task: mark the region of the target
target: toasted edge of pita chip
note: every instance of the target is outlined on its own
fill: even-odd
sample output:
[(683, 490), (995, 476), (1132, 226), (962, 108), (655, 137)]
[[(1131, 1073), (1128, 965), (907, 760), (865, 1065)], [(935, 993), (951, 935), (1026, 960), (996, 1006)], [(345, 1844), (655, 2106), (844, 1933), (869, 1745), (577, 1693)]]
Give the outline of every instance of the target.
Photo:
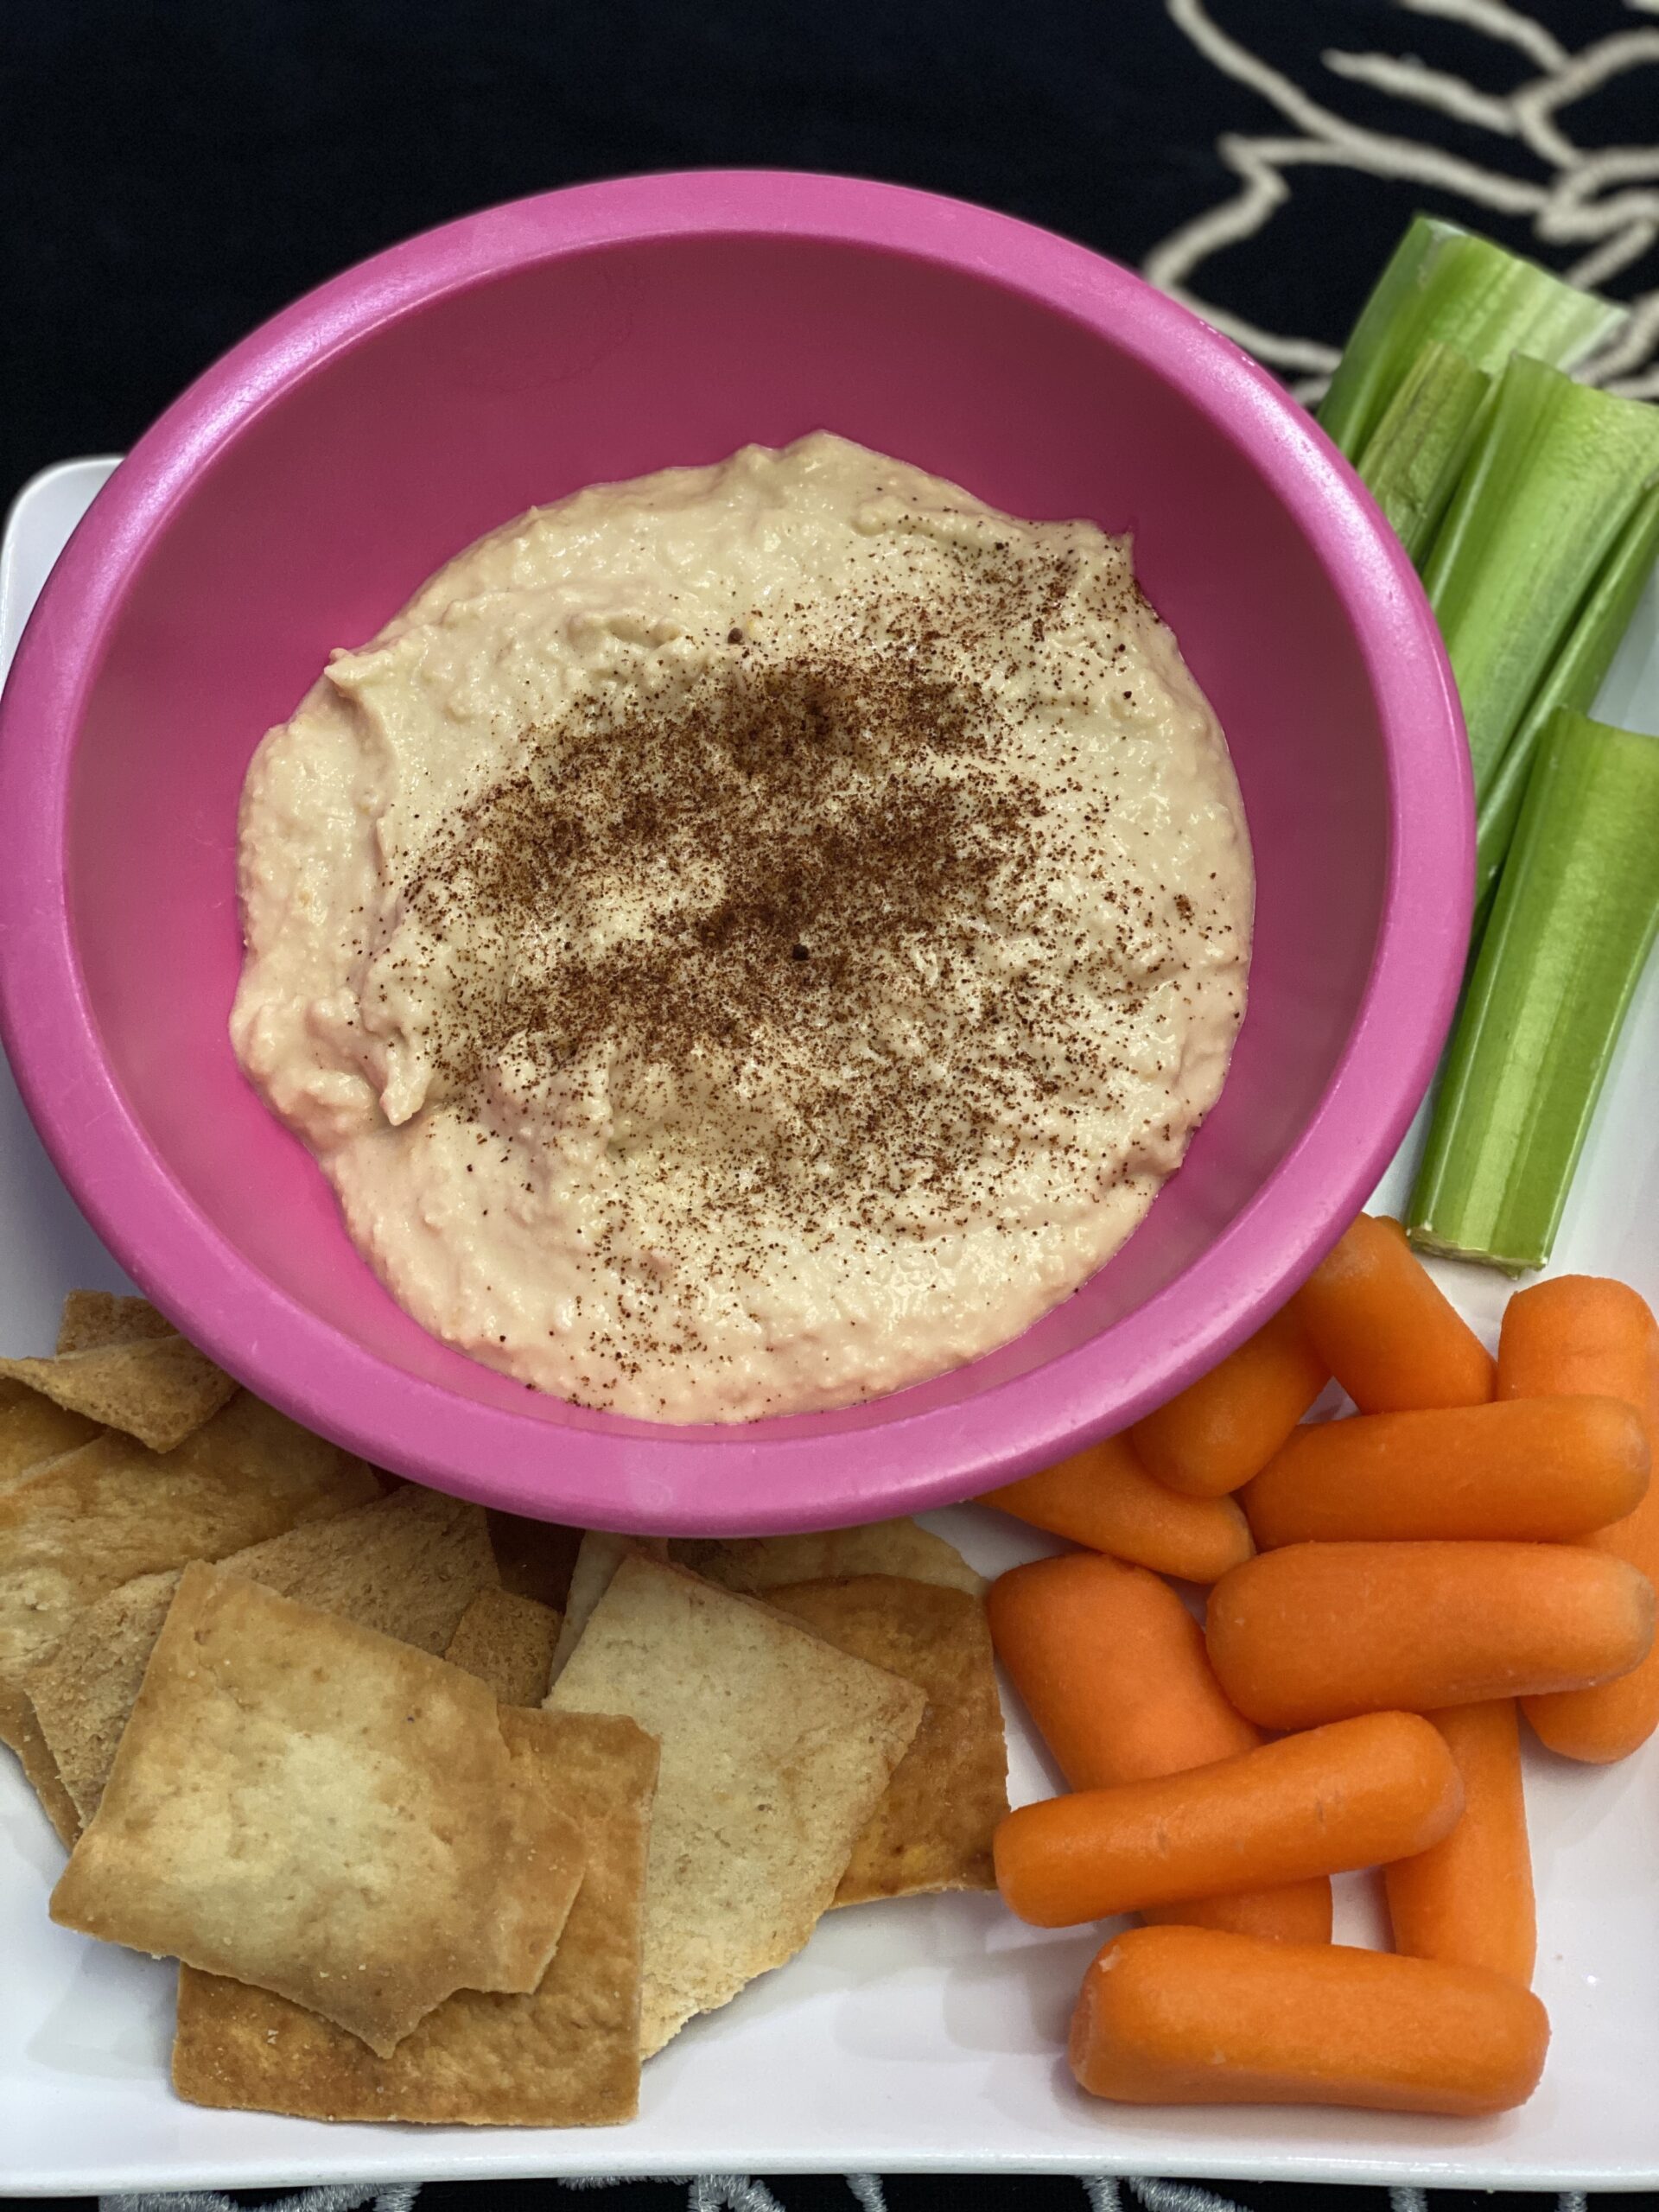
[(723, 1586), (761, 1596), (773, 1587), (807, 1581), (881, 1574), (955, 1587), (982, 1599), (988, 1584), (949, 1542), (906, 1517), (847, 1529), (752, 1538), (671, 1540), (668, 1554), (677, 1563)]
[(13, 1726), (16, 1740), (10, 1745), (18, 1758), (23, 1772), (60, 1841), (72, 1851), (82, 1827), (77, 1808), (65, 1784), (26, 1693), (16, 1693)]
[(622, 1560), (548, 1702), (552, 1710), (626, 1713), (663, 1745), (647, 1893), (642, 2050), (649, 2056), (694, 2015), (724, 2004), (753, 1978), (796, 1955), (830, 1904), (854, 1847), (918, 1726), (926, 1700), (916, 1687), (839, 1650), (779, 1612), (637, 1553)]
[(164, 1337), (131, 1338), (51, 1357), (0, 1361), (0, 1371), (33, 1388), (71, 1412), (132, 1435), (157, 1452), (166, 1452), (186, 1440), (226, 1404), (239, 1386), (175, 1332)]
[(581, 1831), (560, 1808), (544, 1764), (503, 1731), (494, 1695), (473, 1676), (409, 1645), (198, 1563), (185, 1568), (99, 1805), (52, 1895), (53, 1918), (82, 1932), (277, 1990), (388, 2054), (424, 2014), (458, 1987), (529, 1991), (541, 1980), (582, 1875)]
[(550, 1687), (552, 1658), (561, 1627), (559, 1613), (533, 1599), (501, 1589), (484, 1588), (475, 1593), (461, 1618), (443, 1656), (489, 1684), (505, 1707), (539, 1707)]
[(516, 1714), (507, 1710), (502, 1726), (538, 1720), (586, 1850), (587, 1871), (551, 1963), (536, 1991), (521, 1996), (460, 1991), (427, 2015), (389, 2058), (378, 2058), (354, 2037), (279, 1997), (186, 1967), (181, 1970), (172, 2078), (180, 2096), (203, 2106), (266, 2110), (318, 2120), (555, 2127), (615, 2125), (633, 2118), (638, 2107), (644, 1908), (651, 1814), (658, 1759), (656, 1743), (626, 1719), (575, 1713)]
[(766, 1600), (843, 1649), (917, 1684), (929, 1700), (921, 1725), (855, 1847), (835, 1897), (838, 1905), (927, 1891), (995, 1888), (990, 1843), (996, 1825), (1007, 1812), (1006, 1742), (989, 1632), (981, 1601), (957, 1589), (885, 1575), (787, 1586), (767, 1592)]
[[(440, 1656), (474, 1595), (490, 1586), (496, 1569), (481, 1507), (410, 1484), (355, 1510), (304, 1523), (221, 1560), (224, 1570)], [(46, 1661), (30, 1671), (24, 1684), (62, 1781), (83, 1823), (95, 1814), (119, 1743), (179, 1580), (177, 1569), (137, 1579), (96, 1599), (79, 1614)]]
[(143, 1296), (89, 1289), (73, 1289), (66, 1294), (55, 1347), (59, 1356), (135, 1338), (156, 1339), (180, 1333)]

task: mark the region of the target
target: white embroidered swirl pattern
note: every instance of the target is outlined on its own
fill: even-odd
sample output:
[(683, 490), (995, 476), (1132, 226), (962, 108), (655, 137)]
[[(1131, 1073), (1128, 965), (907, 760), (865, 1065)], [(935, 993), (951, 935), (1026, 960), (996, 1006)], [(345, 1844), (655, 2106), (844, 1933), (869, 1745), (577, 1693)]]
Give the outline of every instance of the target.
[[(1425, 187), (1463, 202), (1472, 226), (1487, 212), (1526, 223), (1538, 254), (1573, 282), (1621, 296), (1618, 278), (1647, 257), (1659, 238), (1659, 146), (1582, 147), (1569, 135), (1567, 117), (1573, 105), (1614, 78), (1659, 66), (1659, 24), (1632, 24), (1571, 51), (1545, 26), (1505, 0), (1394, 0), (1401, 16), (1436, 16), (1526, 56), (1536, 71), (1511, 91), (1494, 94), (1407, 54), (1321, 52), (1317, 65), (1335, 84), (1353, 83), (1399, 102), (1402, 128), (1388, 133), (1360, 124), (1255, 53), (1222, 25), (1203, 0), (1165, 0), (1170, 19), (1217, 70), (1261, 96), (1292, 128), (1272, 136), (1224, 131), (1216, 151), (1240, 186), (1232, 197), (1183, 225), (1146, 257), (1142, 273), (1271, 365), (1291, 374), (1296, 396), (1310, 402), (1322, 393), (1339, 349), (1294, 333), (1268, 330), (1204, 297), (1201, 271), (1212, 256), (1262, 231), (1293, 194), (1293, 179), (1309, 169), (1343, 169)], [(1585, 372), (1590, 379), (1624, 396), (1659, 399), (1659, 286), (1627, 295), (1631, 320)], [(1484, 165), (1413, 135), (1414, 110), (1436, 113), (1504, 141), (1531, 160), (1534, 175)], [(1659, 16), (1659, 0), (1624, 0), (1631, 15)]]

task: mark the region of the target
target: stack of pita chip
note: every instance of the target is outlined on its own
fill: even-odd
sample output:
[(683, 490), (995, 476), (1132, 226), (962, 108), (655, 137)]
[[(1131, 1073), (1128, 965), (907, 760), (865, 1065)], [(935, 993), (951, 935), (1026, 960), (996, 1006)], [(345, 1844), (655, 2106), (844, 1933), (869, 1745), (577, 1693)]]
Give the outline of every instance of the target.
[(139, 1300), (78, 1292), (67, 1303), (57, 1357), (0, 1361), (0, 1740), (12, 1747), (66, 1843), (78, 1834), (81, 1817), (39, 1725), (28, 1678), (49, 1658), (87, 1606), (141, 1576), (226, 1555), (379, 1497), (383, 1485), (368, 1466), (308, 1433), (236, 1387)]
[[(979, 1580), (950, 1547), (907, 1521), (809, 1538), (762, 1539), (699, 1554), (721, 1580), (607, 1538), (586, 1538), (576, 1564), (550, 1710), (626, 1713), (661, 1741), (662, 1765), (648, 1878), (642, 2044), (649, 2056), (696, 2015), (723, 2005), (751, 1979), (796, 1955), (830, 1907), (929, 1891), (993, 1888), (990, 1835), (1007, 1807), (1004, 1738)], [(568, 1634), (578, 1603), (590, 1609), (573, 1643)]]
[(72, 1853), (50, 1906), (66, 1926), (181, 1962), (173, 2079), (188, 2100), (329, 2119), (556, 2126), (624, 2121), (637, 2109), (641, 2063), (689, 2022), (798, 1952), (830, 1908), (930, 1890), (991, 1887), (990, 1834), (1007, 1806), (1003, 1738), (979, 1580), (950, 1547), (909, 1521), (807, 1537), (654, 1545), (550, 1528), (394, 1483), (239, 1392), (140, 1300), (73, 1294), (55, 1359), (0, 1363), (0, 1726)]

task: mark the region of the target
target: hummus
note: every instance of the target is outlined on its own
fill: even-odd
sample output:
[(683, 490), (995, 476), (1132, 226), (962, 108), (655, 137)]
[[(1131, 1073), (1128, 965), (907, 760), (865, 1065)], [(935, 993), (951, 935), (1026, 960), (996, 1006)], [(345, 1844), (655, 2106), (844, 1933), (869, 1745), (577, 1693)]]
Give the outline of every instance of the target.
[(1010, 1339), (1096, 1270), (1139, 1223), (1219, 1090), (1243, 1006), (1252, 903), (1249, 849), (1225, 743), (1170, 633), (1136, 589), (1128, 545), (1085, 523), (1021, 524), (923, 472), (824, 434), (585, 492), (506, 525), (451, 561), (367, 646), (336, 652), (291, 721), (264, 738), (245, 780), (239, 876), (247, 949), (231, 1032), (245, 1070), (330, 1175), (354, 1241), (403, 1306), (433, 1332), (524, 1382), (585, 1404), (666, 1421), (734, 1421), (846, 1405), (938, 1373)]

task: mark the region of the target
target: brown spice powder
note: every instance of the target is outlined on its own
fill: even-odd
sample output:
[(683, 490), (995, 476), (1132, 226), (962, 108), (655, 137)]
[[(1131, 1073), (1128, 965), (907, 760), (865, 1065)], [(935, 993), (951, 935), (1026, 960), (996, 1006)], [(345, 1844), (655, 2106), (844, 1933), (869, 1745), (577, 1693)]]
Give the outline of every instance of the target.
[[(902, 1236), (907, 1195), (924, 1194), (930, 1219), (982, 1209), (1039, 1105), (1081, 1081), (1110, 1090), (1110, 1052), (1078, 1068), (1103, 995), (1133, 1013), (1147, 984), (1145, 886), (1119, 880), (1097, 817), (1058, 823), (1054, 785), (1020, 776), (1009, 734), (1077, 569), (1071, 558), (982, 543), (955, 549), (960, 589), (943, 606), (894, 597), (830, 611), (811, 646), (771, 653), (734, 626), (726, 654), (673, 673), (662, 689), (601, 687), (553, 728), (524, 732), (520, 766), (448, 823), (404, 888), (403, 911), (446, 968), (425, 1042), (449, 1102), (492, 1126), (491, 1084), (509, 1063), (521, 1096), (598, 1058), (617, 1109), (611, 1147), (636, 1179), (696, 1182), (699, 1212), (729, 1232), (732, 1252), (764, 1248), (781, 1211), (810, 1242), (826, 1220)], [(1062, 863), (1090, 872), (1116, 933), (1086, 947), (1055, 938), (1043, 872)], [(1116, 605), (1101, 605), (1098, 642), (1063, 673), (1072, 684), (1103, 689), (1117, 666)], [(1017, 936), (1052, 957), (1005, 963), (995, 948)], [(995, 663), (1014, 690), (990, 689), (963, 672)], [(648, 926), (599, 926), (610, 910), (649, 915)]]

